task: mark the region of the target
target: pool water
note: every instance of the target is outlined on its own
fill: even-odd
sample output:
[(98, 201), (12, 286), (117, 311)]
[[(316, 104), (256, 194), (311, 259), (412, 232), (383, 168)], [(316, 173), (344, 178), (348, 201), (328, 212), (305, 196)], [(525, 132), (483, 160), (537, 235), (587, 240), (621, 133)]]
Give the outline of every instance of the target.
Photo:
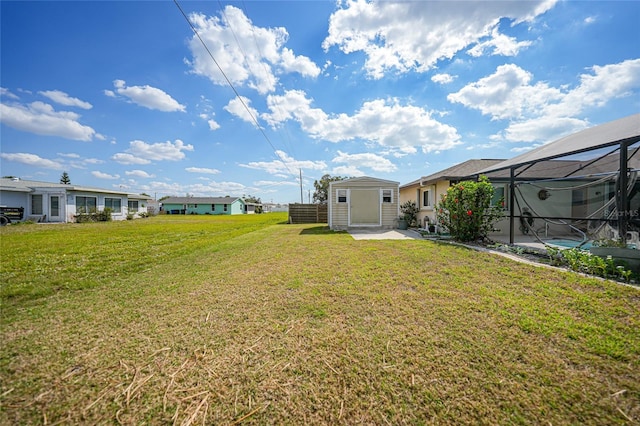
[(588, 250), (592, 247), (592, 241), (589, 241), (584, 244), (580, 245), (582, 241), (573, 240), (567, 239), (553, 239), (551, 240), (546, 240), (544, 243), (553, 246), (557, 246), (563, 248), (574, 248), (580, 246), (581, 249)]

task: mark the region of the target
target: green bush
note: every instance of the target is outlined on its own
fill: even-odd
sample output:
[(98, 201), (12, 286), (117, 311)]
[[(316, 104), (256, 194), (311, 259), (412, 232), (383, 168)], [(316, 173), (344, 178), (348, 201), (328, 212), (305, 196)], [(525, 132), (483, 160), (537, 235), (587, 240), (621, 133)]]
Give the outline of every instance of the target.
[(404, 203), (400, 207), (400, 209), (406, 222), (408, 226), (412, 227), (413, 226), (417, 226), (417, 213), (420, 211), (415, 201), (410, 200)]
[(494, 193), (494, 189), (485, 175), (480, 177), (478, 181), (463, 181), (448, 188), (447, 193), (443, 195), (438, 206), (437, 216), (440, 225), (447, 229), (453, 238), (460, 241), (471, 241), (486, 238), (487, 234), (493, 229), (493, 225), (502, 217), (502, 201), (493, 207), (491, 203)]
[(93, 211), (89, 213), (80, 213), (74, 216), (76, 223), (104, 222), (111, 221), (112, 219), (112, 209), (108, 207), (101, 211)]

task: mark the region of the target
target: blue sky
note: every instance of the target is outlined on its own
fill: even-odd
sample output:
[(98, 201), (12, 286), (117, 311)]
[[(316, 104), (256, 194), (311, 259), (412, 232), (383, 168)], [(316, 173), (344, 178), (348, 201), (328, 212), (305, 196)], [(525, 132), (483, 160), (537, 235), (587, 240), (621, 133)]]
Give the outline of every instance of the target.
[(254, 195), (266, 202), (300, 202), (300, 170), (305, 203), (313, 192), (313, 182), (324, 174), (347, 176), (371, 176), (406, 183), (471, 158), (508, 158), (581, 129), (640, 112), (640, 1), (516, 1), (478, 2), (246, 1), (235, 2), (207, 1), (148, 1), (113, 2), (79, 1), (60, 2), (0, 1), (1, 29), (0, 174), (57, 183), (63, 171), (69, 172), (72, 183), (163, 196), (194, 196)]

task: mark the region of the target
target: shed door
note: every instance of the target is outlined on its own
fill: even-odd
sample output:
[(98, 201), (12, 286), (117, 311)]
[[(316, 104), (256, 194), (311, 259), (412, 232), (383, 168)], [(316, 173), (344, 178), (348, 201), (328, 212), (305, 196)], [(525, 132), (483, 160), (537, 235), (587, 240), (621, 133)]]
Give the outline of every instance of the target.
[(377, 189), (351, 189), (350, 194), (350, 225), (355, 226), (361, 225), (370, 226), (381, 226), (380, 215), (380, 191)]

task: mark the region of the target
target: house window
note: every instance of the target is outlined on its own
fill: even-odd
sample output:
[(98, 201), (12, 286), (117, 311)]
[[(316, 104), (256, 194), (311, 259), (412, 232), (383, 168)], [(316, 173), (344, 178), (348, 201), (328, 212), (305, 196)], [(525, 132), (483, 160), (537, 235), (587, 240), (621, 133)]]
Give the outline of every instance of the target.
[(214, 211), (215, 211), (215, 204), (212, 204), (211, 206), (211, 210)]
[(393, 193), (391, 189), (383, 189), (382, 192), (382, 202), (385, 203), (391, 203), (392, 201), (392, 193)]
[(31, 213), (35, 215), (42, 215), (43, 213), (43, 196), (39, 194), (40, 195), (31, 195)]
[(96, 197), (76, 196), (76, 213), (91, 213), (96, 211), (97, 201)]
[(105, 197), (105, 208), (110, 208), (112, 211), (112, 213), (120, 213), (122, 212), (121, 203), (121, 199), (119, 198), (113, 198)]
[(494, 193), (491, 202), (491, 206), (500, 206), (507, 210), (507, 190), (506, 185), (499, 185), (494, 187)]
[(224, 204), (223, 207), (223, 211), (226, 212), (228, 211), (228, 204)]
[(337, 192), (337, 202), (340, 203), (346, 203), (347, 201), (347, 190), (345, 189), (338, 189)]
[(422, 207), (433, 207), (433, 189), (429, 189), (422, 192)]
[(128, 209), (137, 211), (139, 208), (139, 204), (138, 200), (128, 200)]

